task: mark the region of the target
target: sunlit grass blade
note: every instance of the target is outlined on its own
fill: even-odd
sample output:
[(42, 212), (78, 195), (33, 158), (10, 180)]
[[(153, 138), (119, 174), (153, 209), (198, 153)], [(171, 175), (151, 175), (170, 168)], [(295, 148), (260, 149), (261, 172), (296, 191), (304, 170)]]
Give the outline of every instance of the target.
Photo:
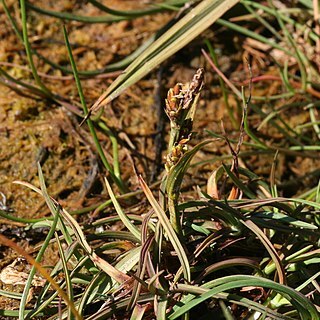
[(94, 276), (88, 286), (87, 286), (80, 299), (79, 302), (78, 310), (80, 314), (84, 314), (85, 309), (88, 304), (89, 306), (91, 302), (98, 298), (104, 298), (103, 292), (107, 292), (111, 287), (111, 283), (110, 278), (107, 274), (103, 272), (100, 272)]
[[(40, 163), (39, 162), (37, 163), (39, 179), (41, 189), (41, 193), (45, 200), (47, 205), (52, 213), (55, 212), (57, 206), (59, 206), (60, 205), (56, 202), (54, 203), (52, 198), (49, 195), (47, 191), (43, 174)], [(60, 220), (58, 223), (59, 228), (62, 232), (65, 238), (66, 242), (70, 245), (72, 242), (71, 236), (69, 234), (65, 229), (65, 227)]]
[(113, 192), (113, 191), (107, 179), (108, 178), (104, 178), (105, 182), (109, 195), (120, 218), (123, 223), (127, 228), (137, 239), (137, 241), (141, 241), (141, 237), (140, 232), (135, 225), (134, 225), (123, 211)]
[(266, 211), (264, 212), (258, 212), (253, 215), (256, 217), (260, 217), (264, 219), (271, 219), (275, 221), (290, 225), (303, 229), (316, 230), (319, 228), (313, 224), (294, 218), (279, 212), (270, 212)]
[[(289, 287), (267, 279), (258, 277), (241, 275), (237, 275), (235, 276), (228, 276), (214, 280), (215, 284), (213, 288), (197, 297), (180, 307), (174, 312), (168, 316), (168, 320), (174, 320), (202, 302), (210, 298), (214, 295), (232, 289), (250, 286), (263, 287), (275, 290), (288, 299), (293, 306), (297, 309), (303, 319), (314, 320), (318, 319), (319, 315), (313, 304), (303, 295)], [(180, 285), (182, 289), (185, 285)], [(179, 288), (179, 284), (176, 286)]]
[[(236, 305), (244, 307), (250, 310), (259, 312), (259, 313), (267, 315), (271, 319), (280, 320), (278, 319), (287, 320), (295, 320), (293, 317), (287, 316), (275, 311), (270, 308), (265, 306), (260, 303), (255, 302), (251, 300), (235, 294), (221, 293), (216, 294), (211, 297), (217, 299), (222, 299), (229, 303), (232, 303)], [(193, 299), (195, 295), (199, 295), (205, 293), (209, 291), (211, 287), (210, 283), (203, 285), (199, 287), (187, 285), (179, 285), (180, 289), (184, 288), (185, 292), (189, 292), (194, 294), (189, 294), (183, 298), (181, 302), (186, 304)], [(173, 309), (174, 311), (180, 309), (176, 305)]]
[[(118, 258), (119, 261), (115, 266), (116, 269), (126, 274), (126, 273), (134, 268), (138, 263), (140, 258), (141, 250), (141, 246), (136, 246), (138, 247), (134, 247), (121, 255), (119, 259)], [(130, 278), (131, 282), (132, 281), (134, 280)], [(127, 277), (129, 277), (128, 274)]]
[[(282, 20), (278, 12), (279, 11), (274, 8), (273, 9), (273, 14), (277, 19), (278, 22), (280, 26), (283, 31), (284, 35), (287, 39), (287, 43), (290, 44), (293, 49), (295, 53), (295, 57), (299, 66), (300, 73), (301, 77), (301, 86), (304, 91), (306, 90), (307, 80), (307, 74), (306, 65), (308, 60), (304, 54), (298, 47), (292, 37), (289, 30), (288, 29)], [(271, 6), (273, 7), (273, 3)]]
[(183, 273), (186, 280), (189, 281), (191, 280), (190, 266), (189, 265), (188, 259), (178, 237), (170, 223), (170, 222), (165, 213), (156, 200), (153, 195), (151, 191), (147, 185), (140, 176), (139, 179), (141, 186), (144, 191), (147, 198), (154, 210), (161, 224), (177, 254), (183, 269)]
[(94, 111), (113, 100), (127, 88), (139, 80), (168, 58), (178, 51), (211, 25), (228, 10), (240, 0), (204, 0), (194, 8), (185, 16), (166, 32), (149, 47), (136, 59), (130, 64), (123, 74), (118, 77), (107, 90), (95, 103), (90, 110)]
[(320, 271), (318, 272), (311, 277), (298, 287), (295, 289), (300, 292), (302, 290), (311, 283), (313, 283), (313, 284), (317, 290), (319, 294), (320, 292), (319, 286), (318, 284), (316, 285), (312, 282), (315, 281), (320, 275)]
[[(35, 260), (38, 264), (42, 260), (44, 253), (48, 246), (51, 239), (54, 235), (59, 218), (60, 207), (58, 205), (53, 213), (54, 217), (54, 219), (51, 227), (44, 241), (40, 250), (39, 251)], [(31, 287), (33, 278), (37, 270), (35, 266), (33, 266), (31, 270), (25, 286), (23, 292), (19, 310), (19, 319), (24, 319), (25, 315), (25, 308), (27, 301), (28, 294)]]
[(161, 296), (158, 298), (157, 305), (157, 312), (156, 317), (157, 320), (161, 320), (166, 319), (166, 316), (167, 312), (166, 312), (168, 305), (168, 300), (166, 296)]
[(219, 303), (221, 310), (225, 319), (226, 320), (235, 320), (235, 319), (232, 314), (228, 307), (226, 305), (223, 301), (224, 300), (220, 300)]
[[(0, 310), (0, 316), (8, 317), (10, 319), (12, 317), (17, 318), (18, 316), (18, 310)], [(27, 316), (30, 312), (31, 311), (26, 310), (24, 315)], [(43, 312), (41, 315), (40, 313), (40, 316), (44, 316)]]
[(313, 103), (307, 106), (309, 110), (310, 117), (311, 123), (318, 138), (320, 141), (320, 129), (319, 124), (320, 124), (317, 120), (315, 113), (315, 107)]
[(109, 23), (121, 21), (130, 19), (129, 17), (121, 16), (110, 15), (110, 14), (106, 15), (96, 16), (97, 17), (87, 16), (77, 15), (72, 13), (66, 12), (52, 11), (54, 10), (45, 9), (34, 5), (29, 2), (27, 2), (27, 6), (29, 9), (39, 13), (42, 14), (54, 17), (65, 20), (70, 20), (88, 23)]
[(105, 260), (99, 257), (90, 246), (86, 240), (85, 236), (81, 228), (75, 219), (63, 208), (62, 214), (72, 228), (76, 235), (77, 239), (83, 248), (84, 248), (91, 258), (92, 261), (102, 270), (112, 277), (116, 281), (121, 284), (122, 284), (131, 278), (125, 274), (114, 267), (109, 263)]
[[(290, 268), (290, 264), (301, 261), (305, 261), (304, 262), (310, 258), (312, 259), (312, 257), (317, 256), (317, 253), (311, 252), (308, 250), (312, 249), (312, 245), (310, 246), (306, 246), (290, 255), (286, 256), (283, 262), (287, 267), (288, 270)], [(265, 274), (268, 275), (275, 271), (275, 266), (274, 262), (269, 262), (264, 269)]]
[(148, 306), (147, 304), (144, 305), (136, 304), (130, 318), (130, 320), (142, 320), (145, 312)]
[(136, 281), (134, 283), (130, 302), (128, 306), (128, 309), (133, 309), (131, 308), (135, 306), (139, 296), (141, 292), (142, 284), (146, 271), (148, 260), (148, 253), (153, 242), (154, 238), (155, 237), (150, 237), (143, 243), (140, 254), (140, 257), (137, 270), (135, 277)]
[(165, 186), (168, 197), (168, 206), (170, 214), (170, 221), (173, 227), (176, 232), (181, 233), (181, 225), (179, 213), (177, 209), (177, 202), (183, 178), (187, 169), (188, 169), (190, 162), (194, 156), (200, 149), (206, 145), (217, 140), (205, 140), (197, 145), (191, 150), (185, 153), (178, 162), (178, 163), (171, 168), (167, 176)]
[(25, 258), (30, 264), (34, 266), (39, 273), (45, 278), (58, 293), (69, 307), (70, 307), (77, 320), (81, 320), (82, 318), (78, 313), (74, 305), (73, 301), (70, 300), (66, 294), (60, 287), (56, 282), (38, 262), (21, 247), (18, 245), (13, 241), (0, 234), (0, 241), (3, 245), (8, 246)]

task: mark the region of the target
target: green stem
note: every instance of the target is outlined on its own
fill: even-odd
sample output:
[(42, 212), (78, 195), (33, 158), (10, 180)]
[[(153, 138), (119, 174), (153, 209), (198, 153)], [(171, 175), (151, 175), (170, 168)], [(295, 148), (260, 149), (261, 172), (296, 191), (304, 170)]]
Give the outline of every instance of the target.
[(179, 211), (177, 207), (178, 205), (178, 200), (177, 202), (178, 196), (179, 195), (173, 195), (173, 194), (168, 196), (168, 206), (170, 218), (170, 221), (173, 228), (180, 238), (182, 237), (182, 227), (181, 225)]
[(171, 129), (170, 131), (170, 135), (168, 147), (168, 153), (170, 153), (172, 149), (178, 141), (179, 136), (181, 128), (182, 127), (175, 122), (176, 121), (171, 121), (170, 124)]
[[(123, 182), (120, 178), (115, 175), (114, 170), (109, 163), (102, 148), (97, 136), (93, 123), (89, 117), (87, 123), (95, 144), (101, 160), (103, 164), (109, 173), (112, 179), (118, 187), (122, 194), (126, 192), (126, 188)], [(88, 113), (88, 109), (84, 97), (83, 92), (76, 65), (73, 57), (72, 52), (68, 38), (66, 29), (64, 26), (63, 31), (65, 40), (73, 72), (74, 72), (74, 76), (82, 106), (86, 116)]]
[(32, 71), (33, 76), (37, 84), (41, 89), (46, 96), (50, 97), (53, 95), (52, 94), (48, 88), (43, 84), (37, 72), (32, 56), (32, 50), (29, 42), (28, 35), (27, 26), (27, 22), (26, 5), (24, 0), (20, 0), (22, 27), (23, 37), (23, 41), (25, 48), (29, 64)]
[[(50, 241), (54, 234), (59, 218), (59, 214), (60, 208), (58, 205), (55, 211), (53, 219), (54, 219), (53, 223), (46, 237), (44, 242), (35, 259), (36, 262), (40, 263), (41, 260), (48, 246)], [(35, 266), (33, 266), (30, 271), (22, 296), (20, 304), (19, 313), (19, 319), (21, 320), (25, 319), (25, 307), (27, 304), (27, 300), (30, 287), (31, 287), (32, 281), (35, 275), (37, 270)]]
[(114, 133), (108, 127), (103, 121), (99, 121), (98, 124), (102, 130), (104, 130), (108, 135), (110, 139), (112, 145), (113, 163), (114, 172), (115, 176), (119, 179), (121, 179), (120, 170), (119, 155), (118, 151), (119, 147), (118, 146), (118, 142), (116, 137)]

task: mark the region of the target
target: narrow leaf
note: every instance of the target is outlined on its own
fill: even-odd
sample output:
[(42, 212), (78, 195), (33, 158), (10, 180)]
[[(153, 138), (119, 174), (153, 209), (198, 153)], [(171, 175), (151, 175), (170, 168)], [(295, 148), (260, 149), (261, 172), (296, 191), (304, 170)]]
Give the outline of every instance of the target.
[(111, 277), (119, 283), (121, 284), (130, 279), (130, 277), (118, 270), (106, 261), (98, 256), (93, 250), (88, 243), (85, 238), (85, 236), (79, 225), (75, 219), (64, 209), (62, 211), (63, 217), (67, 220), (69, 224), (72, 228), (79, 242), (89, 255), (94, 263)]
[(236, 4), (240, 0), (203, 0), (185, 16), (166, 32), (149, 47), (135, 60), (129, 66), (113, 83), (104, 94), (103, 93), (92, 107), (90, 111), (94, 111), (107, 104), (121, 94), (123, 91), (146, 75), (164, 61), (186, 45), (211, 25), (228, 10)]
[(140, 184), (147, 198), (154, 210), (162, 226), (170, 240), (177, 254), (183, 269), (183, 273), (186, 280), (189, 281), (191, 280), (190, 268), (187, 256), (179, 240), (177, 235), (173, 229), (167, 216), (154, 197), (151, 191), (141, 176), (139, 178)]
[(106, 177), (105, 179), (105, 183), (109, 194), (115, 208), (120, 218), (123, 223), (132, 234), (136, 237), (138, 241), (141, 241), (141, 237), (140, 232), (135, 225), (134, 225), (123, 211), (118, 201), (115, 196), (111, 187)]
[(174, 312), (168, 317), (169, 320), (173, 320), (184, 314), (191, 309), (216, 294), (232, 289), (250, 286), (263, 287), (269, 288), (274, 290), (278, 292), (289, 300), (292, 305), (298, 310), (301, 316), (301, 319), (310, 320), (315, 320), (319, 319), (319, 315), (316, 309), (312, 303), (303, 295), (293, 289), (289, 287), (275, 282), (268, 279), (258, 277), (250, 276), (237, 275), (235, 276), (229, 276), (221, 278), (216, 281), (216, 285), (213, 288), (190, 301), (182, 306)]

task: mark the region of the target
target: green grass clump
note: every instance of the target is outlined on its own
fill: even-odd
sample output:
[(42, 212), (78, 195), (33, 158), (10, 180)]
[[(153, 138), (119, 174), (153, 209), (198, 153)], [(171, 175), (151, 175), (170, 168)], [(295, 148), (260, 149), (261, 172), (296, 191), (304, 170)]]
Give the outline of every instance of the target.
[[(290, 73), (288, 64), (275, 63), (284, 92), (276, 95), (256, 97), (251, 84), (268, 78), (254, 78), (249, 64), (249, 93), (246, 99), (244, 87), (240, 91), (220, 72), (215, 51), (210, 41), (205, 41), (210, 54), (204, 53), (206, 60), (218, 72), (225, 103), (232, 94), (238, 104), (241, 116), (231, 115), (232, 108), (227, 106), (232, 125), (239, 131), (239, 139), (230, 139), (222, 128), (222, 134), (208, 132), (213, 137), (190, 147), (196, 113), (204, 82), (204, 69), (200, 68), (188, 84), (178, 83), (169, 90), (164, 106), (170, 123), (169, 140), (164, 173), (152, 189), (137, 172), (140, 190), (130, 191), (120, 172), (117, 138), (111, 132), (101, 116), (91, 117), (91, 111), (96, 111), (111, 101), (207, 28), (226, 11), (226, 6), (234, 6), (238, 1), (205, 1), (199, 3), (159, 37), (151, 42), (88, 110), (83, 92), (81, 78), (74, 59), (66, 28), (62, 29), (83, 112), (76, 113), (81, 120), (85, 119), (106, 175), (105, 184), (110, 200), (76, 212), (69, 212), (48, 194), (41, 167), (38, 163), (39, 188), (21, 180), (16, 182), (33, 190), (43, 197), (53, 216), (40, 219), (19, 219), (0, 209), (1, 217), (28, 224), (35, 229), (46, 226), (49, 230), (34, 258), (15, 243), (1, 235), (0, 241), (25, 257), (32, 267), (22, 293), (0, 290), (1, 295), (20, 300), (20, 310), (0, 310), (0, 315), (22, 319), (170, 319), (319, 319), (319, 237), (320, 183), (301, 195), (281, 196), (278, 189), (279, 179), (275, 175), (279, 155), (317, 159), (319, 147), (319, 125), (317, 118), (316, 84), (314, 79), (319, 75), (310, 58), (294, 40), (290, 31), (294, 28), (300, 30), (304, 24), (294, 15), (306, 6), (309, 14), (312, 10), (308, 1), (301, 1), (296, 11), (276, 8), (271, 0), (268, 5), (249, 1), (240, 1), (246, 18), (268, 31), (261, 35), (251, 30), (248, 25), (219, 19), (217, 23), (268, 46), (269, 50), (278, 50), (295, 61), (295, 74)], [(221, 161), (209, 178), (206, 192), (199, 188), (191, 197), (181, 197), (187, 172), (197, 165), (191, 162), (199, 150), (217, 143), (223, 140), (230, 150), (225, 164), (218, 155), (212, 162)], [(31, 48), (28, 38), (26, 8), (49, 15), (58, 14), (43, 10), (21, 0), (22, 36), (7, 7), (6, 12), (26, 48), (27, 56), (35, 81), (34, 85), (25, 85), (24, 89), (35, 95), (63, 104), (63, 100), (48, 89), (38, 75), (33, 59), (38, 53)], [(168, 1), (140, 12), (115, 11), (95, 1), (89, 2), (109, 15), (88, 21), (92, 23), (128, 19), (169, 8), (176, 9), (185, 1)], [(241, 164), (247, 154), (273, 155), (274, 159), (271, 169), (269, 181)], [(114, 205), (115, 214), (87, 224), (80, 223), (75, 216)], [(286, 123), (285, 113), (290, 107), (309, 114), (310, 122), (298, 127)], [(45, 251), (52, 242), (58, 246), (59, 260), (56, 265), (45, 268), (40, 264)], [(110, 133), (113, 163), (109, 161), (96, 133), (101, 128)], [(45, 285), (29, 299), (33, 281), (37, 271), (46, 281)], [(130, 213), (123, 207), (146, 199), (148, 204), (142, 203), (143, 214)], [(266, 127), (282, 135), (282, 140), (274, 144), (263, 130)], [(312, 30), (306, 35), (311, 44), (320, 42), (319, 35)], [(90, 19), (61, 13), (60, 18), (86, 21)], [(250, 122), (252, 114), (260, 117), (260, 123), (254, 128)], [(295, 102), (285, 103), (286, 99), (297, 97)], [(9, 78), (15, 85), (24, 83)], [(4, 71), (0, 72), (5, 77), (11, 77)]]

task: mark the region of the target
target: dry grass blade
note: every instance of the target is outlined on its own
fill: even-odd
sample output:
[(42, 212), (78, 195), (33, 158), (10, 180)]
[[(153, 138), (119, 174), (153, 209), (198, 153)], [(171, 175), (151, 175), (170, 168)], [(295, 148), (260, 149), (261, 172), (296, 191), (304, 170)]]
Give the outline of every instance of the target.
[(109, 103), (123, 92), (127, 88), (139, 80), (146, 75), (165, 60), (170, 57), (186, 45), (211, 25), (227, 11), (236, 4), (240, 0), (203, 0), (193, 9), (143, 52), (112, 84), (105, 93), (101, 95), (91, 108), (88, 115), (84, 120), (90, 116), (90, 113)]
[(238, 98), (241, 98), (241, 93), (226, 76), (222, 73), (220, 69), (216, 66), (211, 58), (203, 48), (202, 50), (201, 50), (204, 56), (209, 63), (213, 69), (219, 76), (228, 86)]
[(76, 319), (78, 320), (82, 319), (75, 307), (74, 304), (60, 287), (57, 283), (47, 272), (38, 262), (21, 247), (15, 243), (15, 242), (0, 234), (0, 243), (11, 248), (25, 258), (30, 264), (34, 266), (37, 270), (51, 285), (59, 294), (61, 297), (65, 302), (71, 309)]
[[(93, 250), (88, 243), (85, 238), (85, 236), (81, 228), (75, 219), (64, 209), (62, 209), (61, 212), (63, 216), (67, 221), (73, 230), (78, 240), (81, 245), (86, 251), (90, 256), (93, 262), (100, 268), (108, 274), (108, 275), (119, 283), (122, 284), (130, 279), (130, 277), (118, 270), (106, 261), (98, 256)], [(29, 187), (36, 192), (43, 195), (40, 189), (26, 182), (16, 181), (14, 182)]]
[(132, 313), (130, 320), (142, 320), (145, 312), (148, 307), (148, 304), (143, 305), (137, 304), (136, 305)]
[(77, 239), (81, 245), (87, 252), (90, 256), (93, 262), (111, 277), (119, 283), (122, 284), (131, 278), (125, 274), (114, 267), (109, 263), (97, 255), (90, 246), (86, 240), (84, 234), (76, 220), (64, 209), (62, 211), (63, 217), (67, 220), (69, 224), (72, 228), (76, 235)]

